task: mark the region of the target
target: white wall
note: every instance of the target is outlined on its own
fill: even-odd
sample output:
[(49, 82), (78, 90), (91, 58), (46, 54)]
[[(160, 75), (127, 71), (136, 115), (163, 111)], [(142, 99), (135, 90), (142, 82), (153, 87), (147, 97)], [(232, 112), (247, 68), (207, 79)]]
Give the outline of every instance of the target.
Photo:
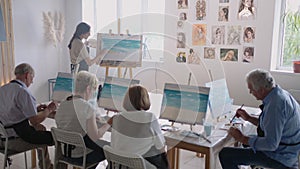
[[(75, 30), (75, 26), (82, 20), (81, 11), (81, 0), (44, 0), (40, 1), (32, 0), (13, 0), (13, 18), (15, 42), (15, 50), (16, 64), (23, 62), (27, 62), (31, 64), (36, 71), (36, 77), (34, 83), (30, 89), (39, 102), (48, 100), (48, 94), (47, 79), (55, 77), (58, 71), (69, 71), (69, 57), (67, 49), (67, 45), (72, 35)], [(164, 82), (176, 82), (186, 84), (188, 80), (188, 74), (192, 71), (192, 85), (201, 85), (210, 80), (206, 69), (211, 69), (213, 78), (216, 79), (226, 77), (230, 94), (236, 104), (242, 104), (256, 106), (258, 103), (248, 92), (245, 81), (245, 74), (249, 71), (255, 68), (261, 68), (269, 70), (270, 66), (272, 40), (273, 18), (275, 1), (258, 1), (258, 15), (257, 19), (253, 24), (256, 28), (255, 61), (253, 64), (233, 63), (214, 61), (205, 61), (205, 64), (201, 66), (195, 65), (180, 64), (176, 63), (175, 58), (177, 52), (176, 45), (176, 35), (177, 31), (176, 26), (177, 9), (176, 2), (167, 0), (166, 5), (168, 16), (165, 18), (170, 18), (166, 23), (166, 28), (165, 59), (164, 63), (150, 63), (152, 62), (143, 63), (143, 67), (134, 69), (134, 77), (141, 80), (142, 84), (152, 91), (156, 89), (161, 90)], [(46, 42), (44, 35), (42, 11), (60, 11), (65, 15), (66, 23), (65, 41), (60, 46), (56, 48)], [(289, 88), (300, 89), (300, 75), (276, 73), (272, 73), (278, 83), (284, 88), (289, 89)], [(210, 7), (207, 24), (215, 25), (216, 18), (218, 5), (218, 0), (208, 1)], [(91, 71), (103, 76), (104, 72), (103, 68), (99, 69), (93, 67)], [(110, 74), (115, 75), (116, 71), (112, 70)], [(232, 0), (231, 3), (236, 3), (236, 1)], [(236, 6), (231, 10), (236, 10)]]

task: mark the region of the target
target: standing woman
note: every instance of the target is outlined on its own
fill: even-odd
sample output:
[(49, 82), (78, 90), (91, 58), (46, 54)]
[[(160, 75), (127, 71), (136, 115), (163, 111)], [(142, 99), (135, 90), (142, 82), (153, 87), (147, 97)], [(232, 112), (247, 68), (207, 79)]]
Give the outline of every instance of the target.
[(95, 58), (90, 58), (86, 45), (82, 42), (83, 39), (87, 39), (90, 35), (90, 26), (87, 24), (83, 22), (82, 22), (77, 25), (76, 30), (72, 37), (68, 46), (70, 54), (71, 66), (71, 71), (73, 74), (76, 70), (76, 67), (79, 66), (78, 72), (79, 71), (84, 70), (88, 71), (90, 66), (100, 61), (100, 56), (96, 56)]

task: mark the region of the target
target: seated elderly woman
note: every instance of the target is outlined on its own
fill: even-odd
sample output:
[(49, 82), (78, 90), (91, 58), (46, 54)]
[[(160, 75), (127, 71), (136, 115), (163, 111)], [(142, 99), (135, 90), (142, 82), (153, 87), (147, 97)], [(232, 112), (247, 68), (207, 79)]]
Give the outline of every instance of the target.
[[(112, 118), (108, 120), (107, 124), (105, 124), (99, 128), (97, 127), (96, 118), (96, 111), (94, 107), (88, 101), (97, 95), (95, 95), (96, 91), (98, 82), (96, 76), (86, 71), (81, 71), (76, 75), (75, 84), (75, 95), (69, 97), (61, 103), (55, 117), (56, 123), (58, 128), (70, 131), (81, 133), (84, 138), (85, 144), (89, 149), (89, 153), (87, 156), (87, 162), (94, 162), (101, 161), (105, 159), (104, 153), (102, 147), (109, 144), (110, 143), (100, 139), (109, 128), (112, 122)], [(83, 153), (81, 149), (75, 147), (75, 148), (71, 150), (71, 157), (82, 157)]]
[(150, 112), (146, 112), (150, 107), (150, 103), (149, 96), (147, 91), (144, 87), (140, 86), (134, 86), (129, 88), (124, 98), (123, 103), (123, 107), (126, 111), (114, 116), (113, 121), (111, 137), (111, 144), (112, 148), (118, 150), (141, 155), (149, 162), (154, 165), (158, 168), (163, 169), (168, 169), (168, 162), (166, 158), (166, 154), (164, 149), (165, 145), (165, 140), (160, 128), (158, 121), (154, 114)]

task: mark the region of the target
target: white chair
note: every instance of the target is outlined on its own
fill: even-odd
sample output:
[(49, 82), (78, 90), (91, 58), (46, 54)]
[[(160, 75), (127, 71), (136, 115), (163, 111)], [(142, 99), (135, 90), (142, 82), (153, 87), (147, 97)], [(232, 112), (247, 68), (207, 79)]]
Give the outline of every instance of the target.
[[(71, 165), (77, 168), (81, 168), (85, 169), (98, 165), (99, 162), (89, 163), (88, 164), (86, 160), (87, 154), (87, 148), (85, 144), (84, 140), (81, 134), (76, 132), (72, 132), (52, 127), (51, 130), (55, 144), (55, 154), (54, 165), (54, 169), (56, 169), (58, 165), (59, 162), (64, 163), (68, 165)], [(62, 149), (65, 145), (70, 145), (82, 148), (83, 152), (83, 154), (82, 158), (76, 158), (68, 157)]]
[[(7, 168), (5, 167), (11, 165), (11, 161), (9, 157), (13, 156), (17, 154), (24, 153), (25, 163), (25, 165), (26, 169), (27, 169), (27, 159), (26, 152), (30, 150), (35, 150), (33, 149), (41, 148), (42, 152), (42, 154), (45, 154), (45, 152), (43, 148), (42, 147), (47, 145), (33, 145), (32, 143), (32, 147), (28, 147), (28, 149), (25, 149), (22, 151), (9, 150), (8, 148), (9, 142), (9, 138), (4, 126), (0, 123), (0, 133), (2, 141), (3, 143), (4, 141), (4, 149), (0, 148), (0, 153), (4, 154), (3, 167), (3, 169)], [(43, 168), (46, 169), (46, 166), (44, 156), (43, 157)]]
[(156, 167), (143, 158), (141, 155), (126, 153), (128, 152), (123, 152), (116, 150), (112, 149), (112, 147), (105, 145), (103, 148), (105, 156), (108, 162), (108, 168), (111, 169), (119, 169), (120, 167), (128, 169), (156, 169)]

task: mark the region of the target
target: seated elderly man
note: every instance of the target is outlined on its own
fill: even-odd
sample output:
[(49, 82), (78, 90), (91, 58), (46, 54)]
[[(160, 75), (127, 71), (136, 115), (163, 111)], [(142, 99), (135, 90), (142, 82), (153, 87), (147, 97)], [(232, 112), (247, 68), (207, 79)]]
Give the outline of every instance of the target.
[(300, 149), (300, 106), (292, 96), (278, 85), (275, 84), (275, 80), (268, 71), (257, 69), (248, 73), (246, 78), (249, 91), (257, 100), (261, 100), (262, 104), (260, 107), (262, 111), (259, 117), (253, 116), (249, 114), (243, 109), (239, 108), (236, 112), (236, 116), (244, 119), (257, 126), (257, 135), (251, 136), (245, 136), (238, 128), (231, 127), (228, 132), (232, 136), (238, 141), (246, 145), (245, 148), (235, 147), (224, 147), (219, 154), (221, 164), (223, 169), (238, 169), (238, 165), (258, 165), (264, 167), (278, 169), (298, 169), (298, 157)]
[[(56, 110), (56, 106), (53, 102), (48, 105), (49, 106), (43, 105), (36, 107), (37, 104), (35, 99), (27, 88), (33, 83), (34, 73), (34, 69), (28, 64), (24, 63), (17, 66), (14, 71), (16, 79), (7, 84), (3, 85), (0, 89), (0, 121), (6, 128), (8, 134), (10, 138), (8, 148), (11, 150), (22, 151), (37, 147), (37, 145), (53, 145), (53, 139), (50, 131), (45, 131), (45, 127), (39, 123), (44, 121), (47, 116)], [(46, 168), (52, 168), (51, 162), (48, 154), (46, 146), (45, 149)], [(42, 168), (42, 155), (41, 151), (38, 151), (39, 166)], [(1, 142), (0, 147), (4, 147), (5, 146), (3, 142)]]

